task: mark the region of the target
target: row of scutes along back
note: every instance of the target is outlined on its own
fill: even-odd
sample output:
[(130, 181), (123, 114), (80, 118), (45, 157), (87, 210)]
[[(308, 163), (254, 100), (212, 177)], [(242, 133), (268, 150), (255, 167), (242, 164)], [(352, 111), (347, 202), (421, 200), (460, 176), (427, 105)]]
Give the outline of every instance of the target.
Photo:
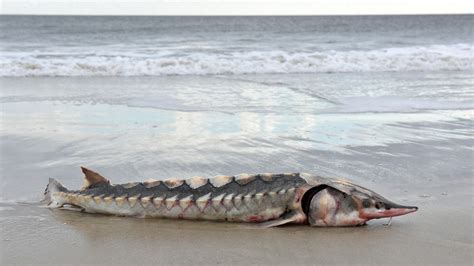
[[(242, 174), (235, 176), (229, 176), (221, 175), (211, 178), (206, 178), (198, 176), (188, 179), (179, 179), (173, 178), (161, 181), (152, 179), (145, 181), (144, 183), (147, 188), (158, 186), (162, 183), (166, 186), (171, 189), (176, 188), (186, 183), (191, 189), (196, 189), (209, 183), (216, 188), (218, 188), (228, 184), (234, 181), (235, 182), (240, 185), (245, 185), (253, 181), (258, 178), (266, 182), (273, 182), (276, 178), (286, 176), (291, 176), (295, 177), (299, 174), (295, 173), (275, 174), (265, 173), (263, 174), (252, 175), (246, 174)], [(137, 182), (122, 185), (127, 188), (130, 188), (139, 184)]]

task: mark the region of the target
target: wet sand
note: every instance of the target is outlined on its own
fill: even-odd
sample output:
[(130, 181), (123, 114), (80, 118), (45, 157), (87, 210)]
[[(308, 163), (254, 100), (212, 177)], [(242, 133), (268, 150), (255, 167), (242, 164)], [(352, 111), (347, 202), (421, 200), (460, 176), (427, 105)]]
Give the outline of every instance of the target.
[[(473, 261), (472, 136), (472, 109), (465, 105), (469, 74), (452, 74), (447, 77), (432, 73), (404, 77), (404, 87), (368, 95), (359, 88), (371, 87), (365, 80), (398, 80), (396, 74), (383, 74), (367, 77), (355, 75), (286, 77), (285, 83), (275, 77), (244, 77), (245, 80), (206, 77), (184, 78), (46, 78), (2, 79), (0, 187), (1, 264), (178, 264), (295, 264), (299, 265), (320, 264), (456, 264), (471, 265)], [(204, 176), (226, 174), (299, 171), (346, 177), (399, 203), (419, 206), (419, 212), (393, 219), (391, 226), (385, 226), (386, 220), (373, 221), (366, 226), (351, 228), (313, 228), (305, 226), (286, 226), (262, 230), (242, 224), (114, 217), (42, 208), (37, 205), (49, 177), (58, 178), (68, 189), (82, 186), (81, 164), (99, 171), (116, 183), (153, 178)], [(413, 96), (409, 84), (416, 88), (431, 85), (428, 96)], [(326, 89), (303, 90), (304, 84), (317, 84)], [(354, 85), (350, 90), (335, 90), (341, 83)], [(381, 101), (406, 104), (376, 106)], [(442, 82), (449, 83), (453, 91), (447, 94)]]
[(85, 215), (81, 213), (61, 211), (50, 211), (27, 206), (15, 206), (15, 211), (1, 212), (18, 218), (2, 226), (2, 264), (157, 264), (164, 265), (175, 264), (179, 265), (192, 264), (277, 264), (281, 265), (350, 264), (471, 264), (473, 250), (471, 230), (472, 224), (471, 210), (463, 208), (438, 208), (421, 205), (421, 211), (415, 215), (394, 219), (391, 226), (386, 226), (381, 222), (372, 223), (367, 226), (352, 228), (312, 228), (304, 226), (288, 226), (263, 230), (250, 228), (241, 224), (125, 218), (94, 215)]

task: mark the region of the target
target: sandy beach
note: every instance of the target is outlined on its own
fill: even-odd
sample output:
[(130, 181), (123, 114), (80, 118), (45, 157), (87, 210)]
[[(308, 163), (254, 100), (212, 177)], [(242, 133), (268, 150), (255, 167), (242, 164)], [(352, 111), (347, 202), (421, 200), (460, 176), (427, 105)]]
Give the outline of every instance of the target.
[[(277, 75), (195, 77), (91, 78), (1, 78), (1, 201), (0, 205), (1, 261), (3, 265), (46, 264), (232, 264), (236, 265), (261, 264), (298, 265), (321, 264), (471, 264), (473, 259), (472, 224), (472, 110), (468, 102), (470, 73), (445, 73), (371, 73), (369, 77), (357, 74), (286, 75), (284, 81)], [(305, 226), (288, 226), (262, 230), (239, 224), (111, 217), (43, 208), (37, 205), (49, 177), (57, 178), (70, 188), (79, 188), (84, 180), (78, 168), (81, 164), (99, 171), (116, 183), (153, 178), (208, 176), (224, 174), (301, 171), (348, 178), (402, 204), (416, 205), (420, 208), (417, 213), (393, 219), (391, 226), (385, 226), (386, 220), (371, 221), (367, 226), (351, 228), (313, 228)], [(395, 81), (401, 79), (410, 84), (404, 91), (394, 85), (369, 96), (363, 89), (380, 80)], [(431, 86), (429, 95), (414, 96), (409, 87)], [(319, 84), (318, 91), (300, 92), (304, 84)], [(351, 90), (333, 90), (343, 84), (353, 84)], [(450, 83), (450, 93), (439, 83)]]
[[(444, 206), (440, 208), (429, 204), (419, 204), (423, 209), (416, 215), (395, 219), (389, 228), (378, 222), (363, 227), (351, 228), (313, 228), (302, 226), (289, 226), (264, 230), (252, 229), (239, 224), (124, 218), (82, 214), (74, 212), (50, 211), (28, 206), (14, 206), (14, 210), (2, 211), (2, 265), (17, 264), (147, 264), (174, 265), (197, 264), (271, 265), (358, 264), (370, 265), (391, 264), (461, 264), (470, 265), (472, 258), (472, 213), (470, 207), (460, 207)], [(6, 223), (4, 215), (8, 215), (10, 221)]]

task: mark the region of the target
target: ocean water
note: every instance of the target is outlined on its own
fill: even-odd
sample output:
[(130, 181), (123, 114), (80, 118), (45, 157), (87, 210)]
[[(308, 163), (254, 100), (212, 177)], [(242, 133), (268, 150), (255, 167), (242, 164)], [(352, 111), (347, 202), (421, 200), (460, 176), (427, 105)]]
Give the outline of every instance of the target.
[(408, 16), (330, 17), (80, 17), (0, 16), (0, 76), (137, 76), (182, 75), (239, 74), (366, 72), (393, 71), (447, 71), (472, 70), (473, 48), (472, 15), (458, 16)]

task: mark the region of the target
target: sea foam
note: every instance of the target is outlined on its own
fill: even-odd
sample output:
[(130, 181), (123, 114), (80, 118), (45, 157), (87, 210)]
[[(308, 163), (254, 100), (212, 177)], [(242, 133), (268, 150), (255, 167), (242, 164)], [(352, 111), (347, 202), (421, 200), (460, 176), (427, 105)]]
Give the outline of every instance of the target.
[(455, 44), (453, 45), (439, 45), (399, 47), (369, 50), (330, 50), (314, 52), (266, 51), (236, 51), (224, 53), (196, 51), (191, 53), (176, 53), (150, 54), (128, 53), (117, 51), (85, 51), (81, 53), (62, 53), (54, 54), (37, 51), (28, 53), (3, 52), (0, 57), (0, 76), (4, 77), (41, 76), (148, 76), (171, 75), (204, 75), (227, 74), (308, 73), (351, 72), (408, 71), (444, 71), (473, 70), (473, 46), (469, 44)]

